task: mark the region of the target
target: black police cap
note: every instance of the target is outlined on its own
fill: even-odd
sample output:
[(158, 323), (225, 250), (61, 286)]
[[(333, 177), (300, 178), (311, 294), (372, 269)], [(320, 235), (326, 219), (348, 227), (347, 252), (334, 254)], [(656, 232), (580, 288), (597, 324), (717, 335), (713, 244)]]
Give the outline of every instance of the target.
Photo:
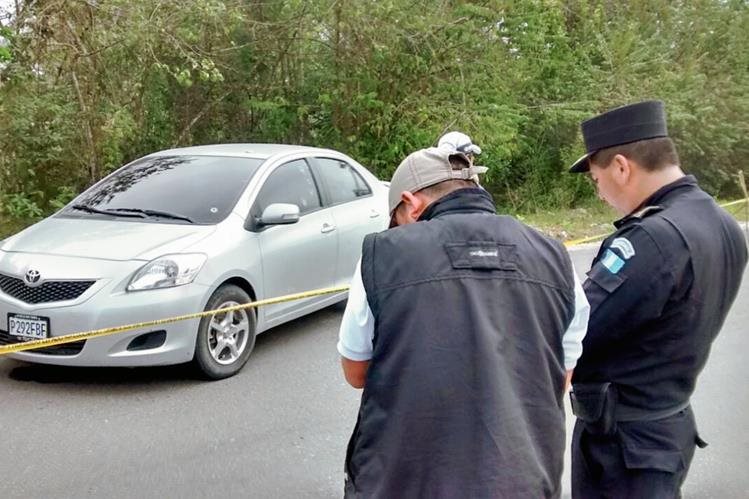
[(580, 124), (586, 148), (586, 154), (576, 161), (569, 170), (572, 173), (587, 172), (589, 168), (589, 157), (596, 152), (603, 149), (642, 140), (668, 136), (664, 103), (660, 101), (646, 101), (616, 108), (587, 120)]

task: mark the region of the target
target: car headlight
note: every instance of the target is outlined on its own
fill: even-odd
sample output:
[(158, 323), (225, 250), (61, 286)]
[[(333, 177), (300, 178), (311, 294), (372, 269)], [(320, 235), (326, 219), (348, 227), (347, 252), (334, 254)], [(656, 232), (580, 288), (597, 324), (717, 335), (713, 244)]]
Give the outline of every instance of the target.
[(207, 258), (205, 254), (176, 254), (162, 256), (148, 263), (135, 273), (127, 288), (128, 291), (134, 291), (173, 287), (189, 284), (193, 281), (204, 264)]

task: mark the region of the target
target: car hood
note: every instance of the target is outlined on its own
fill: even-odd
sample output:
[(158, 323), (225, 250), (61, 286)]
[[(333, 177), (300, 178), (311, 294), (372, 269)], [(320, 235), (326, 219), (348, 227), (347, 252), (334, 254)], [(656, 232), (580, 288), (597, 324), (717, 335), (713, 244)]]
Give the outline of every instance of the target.
[(36, 224), (5, 241), (1, 249), (6, 252), (13, 252), (124, 261), (135, 259), (150, 260), (164, 254), (182, 251), (213, 233), (217, 229), (214, 225), (204, 226), (198, 225), (151, 223), (115, 220), (72, 219), (53, 217)]

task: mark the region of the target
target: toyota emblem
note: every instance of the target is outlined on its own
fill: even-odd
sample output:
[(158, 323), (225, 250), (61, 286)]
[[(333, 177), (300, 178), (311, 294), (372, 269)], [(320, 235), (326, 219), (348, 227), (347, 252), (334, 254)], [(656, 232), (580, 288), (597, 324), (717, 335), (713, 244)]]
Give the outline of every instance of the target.
[(40, 273), (38, 270), (30, 269), (25, 273), (25, 280), (28, 286), (35, 286), (39, 284), (40, 278)]

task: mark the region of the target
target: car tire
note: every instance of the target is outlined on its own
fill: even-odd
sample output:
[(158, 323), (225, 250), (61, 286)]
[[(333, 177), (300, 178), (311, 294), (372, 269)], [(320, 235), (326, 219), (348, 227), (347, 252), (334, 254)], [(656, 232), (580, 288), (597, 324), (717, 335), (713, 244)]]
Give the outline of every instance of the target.
[[(255, 345), (257, 319), (255, 309), (248, 308), (226, 313), (219, 313), (202, 318), (199, 324), (193, 363), (202, 375), (208, 379), (215, 380), (226, 378), (234, 375), (245, 365)], [(226, 284), (218, 288), (211, 296), (204, 310), (213, 310), (247, 303), (251, 301), (249, 295), (238, 286)]]

